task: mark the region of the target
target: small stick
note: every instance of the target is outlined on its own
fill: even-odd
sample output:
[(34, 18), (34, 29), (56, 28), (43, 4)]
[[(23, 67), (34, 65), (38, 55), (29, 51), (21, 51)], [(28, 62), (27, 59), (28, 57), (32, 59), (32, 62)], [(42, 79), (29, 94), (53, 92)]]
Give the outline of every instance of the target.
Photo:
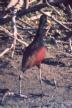
[(10, 48), (6, 48), (1, 54), (0, 52), (0, 59), (2, 57), (7, 53), (13, 48), (13, 43)]
[(47, 0), (46, 1), (47, 6), (51, 7), (60, 17), (61, 15), (59, 11), (57, 11), (57, 10), (54, 6), (50, 5)]
[(12, 58), (13, 58), (15, 50), (17, 37), (17, 32), (16, 21), (16, 17), (17, 9), (15, 9), (13, 13), (12, 21), (13, 21), (14, 34), (14, 38), (13, 47)]
[[(10, 32), (5, 28), (1, 26), (0, 25), (0, 30), (1, 30), (8, 34), (8, 36), (12, 37), (13, 38), (14, 38), (12, 33)], [(22, 41), (22, 40), (17, 38), (17, 41), (22, 44), (26, 46), (28, 46), (28, 43), (24, 41)], [(20, 37), (19, 33), (18, 36)]]
[(72, 31), (72, 30), (63, 24), (52, 16), (47, 14), (47, 12), (45, 12), (42, 10), (40, 11), (41, 13), (46, 15), (52, 19), (57, 23), (59, 24), (66, 29), (70, 31)]

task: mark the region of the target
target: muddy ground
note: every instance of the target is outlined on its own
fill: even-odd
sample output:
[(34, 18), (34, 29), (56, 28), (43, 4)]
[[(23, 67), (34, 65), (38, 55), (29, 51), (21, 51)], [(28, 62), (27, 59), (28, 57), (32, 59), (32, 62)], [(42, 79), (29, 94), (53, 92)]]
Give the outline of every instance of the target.
[[(58, 48), (52, 47), (54, 46), (49, 46), (47, 52), (46, 56), (47, 60), (41, 64), (42, 76), (42, 84), (40, 83), (39, 76), (39, 69), (36, 67), (34, 67), (28, 70), (23, 74), (22, 85), (22, 94), (24, 94), (28, 96), (28, 98), (26, 99), (20, 98), (15, 95), (16, 96), (7, 96), (2, 104), (1, 102), (0, 104), (0, 108), (72, 108), (72, 56), (70, 53), (66, 52), (66, 49), (67, 45), (58, 44)], [(19, 74), (21, 73), (21, 69), (20, 71), (21, 66), (22, 54), (18, 54), (16, 51), (13, 59), (11, 58), (11, 54), (9, 51), (9, 53), (4, 56), (4, 57), (0, 59), (0, 101), (1, 101), (3, 96), (6, 89), (8, 89), (11, 91), (16, 93), (17, 95), (19, 92)]]

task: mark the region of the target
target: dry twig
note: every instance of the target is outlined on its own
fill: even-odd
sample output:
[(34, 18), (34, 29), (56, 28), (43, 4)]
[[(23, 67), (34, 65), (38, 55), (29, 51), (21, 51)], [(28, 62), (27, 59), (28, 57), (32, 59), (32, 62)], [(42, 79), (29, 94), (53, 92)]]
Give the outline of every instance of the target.
[(71, 29), (66, 26), (67, 25), (61, 24), (63, 23), (59, 21), (54, 17), (48, 14), (46, 14), (48, 13), (43, 11), (43, 10), (39, 11), (43, 14), (47, 15), (48, 17), (52, 19), (57, 23), (59, 24), (66, 29), (70, 31), (72, 31)]
[(57, 14), (61, 16), (60, 12), (58, 11), (57, 10), (54, 6), (50, 5), (47, 0), (46, 1), (47, 6), (51, 7)]
[(16, 45), (17, 36), (17, 32), (16, 21), (16, 17), (17, 9), (15, 9), (13, 13), (12, 21), (13, 23), (14, 35), (13, 47), (12, 58), (13, 58)]
[[(5, 28), (1, 26), (0, 25), (0, 30), (3, 31), (7, 34), (9, 35), (7, 36), (11, 36), (9, 37), (14, 38), (12, 33), (10, 32)], [(26, 46), (28, 46), (28, 42), (27, 44), (24, 40), (23, 42), (22, 40), (17, 38), (17, 41), (22, 44)], [(20, 37), (19, 33), (18, 36)]]

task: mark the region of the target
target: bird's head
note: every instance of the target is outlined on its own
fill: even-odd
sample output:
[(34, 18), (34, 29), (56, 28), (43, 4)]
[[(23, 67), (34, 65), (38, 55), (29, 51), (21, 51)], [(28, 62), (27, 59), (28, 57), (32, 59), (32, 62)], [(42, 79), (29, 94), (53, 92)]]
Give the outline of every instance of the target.
[(36, 38), (38, 38), (38, 37), (42, 39), (42, 38), (46, 36), (48, 24), (47, 23), (47, 15), (41, 15), (40, 19), (39, 20), (39, 26), (37, 31)]
[(43, 15), (40, 17), (39, 26), (40, 27), (43, 29), (45, 28), (46, 30), (47, 24), (47, 15)]

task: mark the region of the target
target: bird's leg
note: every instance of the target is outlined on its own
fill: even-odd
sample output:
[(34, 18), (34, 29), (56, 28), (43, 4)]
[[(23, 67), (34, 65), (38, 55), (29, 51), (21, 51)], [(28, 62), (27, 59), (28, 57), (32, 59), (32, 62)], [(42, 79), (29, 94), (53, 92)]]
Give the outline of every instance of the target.
[(39, 68), (40, 73), (39, 77), (40, 79), (40, 83), (42, 83), (42, 80), (41, 73), (42, 75), (41, 68)]
[(42, 72), (40, 66), (39, 69), (40, 75), (39, 76), (41, 88), (42, 94), (42, 96), (44, 96), (42, 83), (42, 74), (41, 76)]
[(42, 79), (41, 74), (42, 74), (41, 71), (41, 65), (39, 63), (37, 66), (39, 69), (39, 79), (41, 84)]
[(21, 82), (22, 78), (22, 72), (19, 76), (19, 93), (21, 96), (21, 88), (22, 86), (21, 84), (22, 80)]
[(19, 76), (19, 93), (20, 97), (27, 98), (27, 96), (22, 94), (21, 90), (22, 84), (22, 71), (21, 74)]

